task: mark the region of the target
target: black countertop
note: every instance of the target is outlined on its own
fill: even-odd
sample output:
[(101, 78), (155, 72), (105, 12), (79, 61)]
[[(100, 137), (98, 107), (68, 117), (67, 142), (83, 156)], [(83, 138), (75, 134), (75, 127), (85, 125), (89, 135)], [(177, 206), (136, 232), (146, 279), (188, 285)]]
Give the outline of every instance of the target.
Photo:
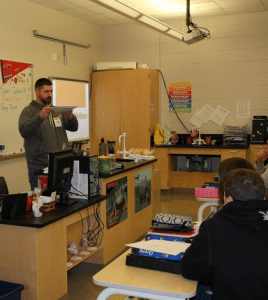
[(225, 144), (217, 145), (200, 145), (182, 144), (173, 144), (175, 145), (170, 145), (156, 146), (156, 148), (194, 148), (192, 149), (201, 148), (205, 148), (214, 149), (212, 148), (219, 149), (247, 149), (249, 148), (249, 144), (245, 145), (223, 145)]
[(109, 178), (116, 175), (132, 170), (140, 167), (146, 165), (150, 164), (157, 161), (157, 159), (149, 160), (141, 160), (137, 162), (131, 161), (132, 160), (127, 161), (119, 158), (118, 160), (117, 158), (117, 163), (122, 165), (125, 167), (121, 169), (115, 169), (109, 174), (100, 174), (100, 178)]
[(87, 200), (79, 200), (79, 202), (68, 206), (60, 206), (56, 205), (55, 209), (49, 212), (44, 212), (42, 217), (34, 217), (32, 210), (25, 215), (20, 215), (13, 219), (4, 219), (0, 216), (0, 224), (20, 226), (27, 227), (41, 228), (53, 223), (86, 208), (98, 203), (106, 199), (108, 197), (105, 195), (103, 196), (95, 196)]

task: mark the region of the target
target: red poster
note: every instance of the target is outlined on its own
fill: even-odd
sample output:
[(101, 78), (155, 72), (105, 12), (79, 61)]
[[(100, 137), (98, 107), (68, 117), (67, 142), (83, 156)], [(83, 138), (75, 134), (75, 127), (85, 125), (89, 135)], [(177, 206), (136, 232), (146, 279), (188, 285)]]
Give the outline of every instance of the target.
[[(12, 78), (32, 65), (30, 64), (24, 63), (11, 61), (3, 60), (1, 62), (1, 69), (3, 81), (3, 83), (5, 83)], [(16, 83), (15, 81), (14, 83)]]

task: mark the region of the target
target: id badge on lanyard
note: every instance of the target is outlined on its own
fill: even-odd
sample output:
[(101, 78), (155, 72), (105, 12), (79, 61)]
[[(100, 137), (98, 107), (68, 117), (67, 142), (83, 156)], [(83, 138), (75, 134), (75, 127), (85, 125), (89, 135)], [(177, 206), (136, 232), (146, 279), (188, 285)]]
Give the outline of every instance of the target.
[(60, 117), (56, 117), (54, 118), (53, 118), (55, 126), (56, 127), (62, 127), (62, 123)]

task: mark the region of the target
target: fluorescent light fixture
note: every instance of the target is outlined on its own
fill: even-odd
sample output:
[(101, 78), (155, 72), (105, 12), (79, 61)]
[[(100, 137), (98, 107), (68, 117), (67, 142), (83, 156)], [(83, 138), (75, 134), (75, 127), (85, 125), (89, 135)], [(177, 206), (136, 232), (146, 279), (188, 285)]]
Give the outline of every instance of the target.
[(180, 39), (182, 40), (183, 38), (183, 34), (178, 31), (174, 29), (170, 29), (165, 33), (167, 34)]
[(119, 13), (135, 21), (137, 21), (157, 31), (167, 35), (178, 40), (184, 41), (183, 38), (184, 34), (166, 24), (139, 11), (117, 0), (88, 0), (95, 3), (96, 3)]
[(137, 18), (141, 13), (130, 7), (125, 4), (115, 0), (98, 0), (98, 2), (100, 2), (108, 6), (113, 8), (114, 9), (119, 11), (133, 18)]
[(169, 29), (169, 27), (161, 22), (150, 17), (143, 15), (138, 19), (138, 20), (151, 26), (161, 31), (165, 31)]

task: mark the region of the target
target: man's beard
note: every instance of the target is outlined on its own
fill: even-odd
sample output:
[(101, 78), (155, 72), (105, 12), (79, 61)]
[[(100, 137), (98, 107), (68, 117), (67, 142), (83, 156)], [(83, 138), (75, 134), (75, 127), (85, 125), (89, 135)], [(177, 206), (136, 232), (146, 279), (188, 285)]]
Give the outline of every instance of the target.
[(51, 97), (46, 97), (48, 98), (41, 98), (41, 100), (44, 106), (46, 106), (50, 104), (51, 102)]

